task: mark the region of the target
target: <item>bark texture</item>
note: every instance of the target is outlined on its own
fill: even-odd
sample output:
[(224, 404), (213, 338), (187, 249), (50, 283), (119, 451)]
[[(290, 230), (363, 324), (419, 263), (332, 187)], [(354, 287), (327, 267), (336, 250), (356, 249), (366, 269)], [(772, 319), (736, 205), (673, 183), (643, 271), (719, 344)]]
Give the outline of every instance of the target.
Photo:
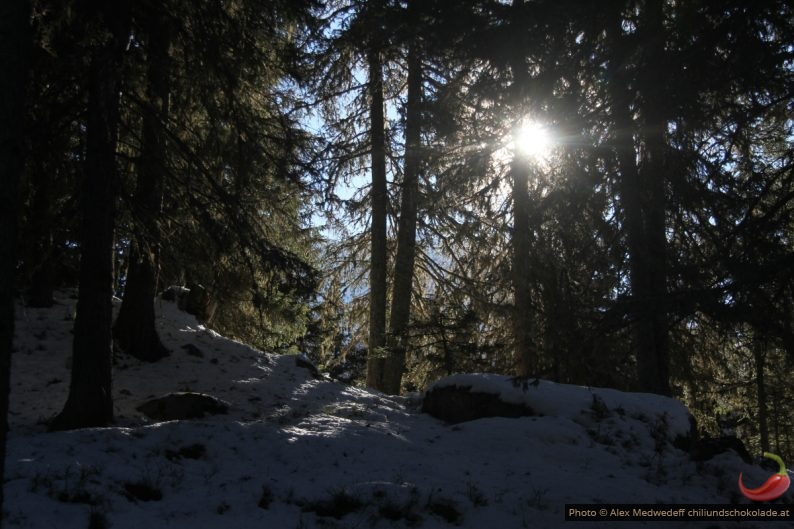
[(670, 396), (669, 375), (669, 338), (667, 298), (666, 176), (666, 96), (664, 92), (666, 70), (664, 53), (663, 0), (647, 0), (640, 28), (643, 49), (638, 78), (638, 105), (640, 116), (642, 145), (640, 172), (642, 186), (640, 190), (645, 224), (646, 257), (643, 290), (639, 299), (641, 310), (640, 331), (642, 335), (638, 341), (637, 357), (639, 381), (642, 390)]
[(85, 13), (85, 20), (97, 19), (107, 31), (107, 35), (91, 51), (88, 84), (87, 136), (84, 180), (81, 195), (81, 256), (79, 278), (79, 292), (74, 332), (72, 368), (69, 395), (63, 410), (51, 422), (50, 426), (53, 430), (103, 426), (113, 422), (112, 386), (112, 349), (113, 237), (118, 178), (115, 158), (119, 115), (119, 96), (121, 88), (121, 64), (129, 33), (130, 14), (128, 1), (104, 3)]
[[(530, 212), (531, 204), (528, 187), (531, 170), (531, 161), (519, 152), (514, 152), (510, 170), (513, 210), (512, 253), (512, 274), (514, 297), (512, 324), (515, 351), (514, 358), (516, 375), (520, 377), (538, 376), (539, 360), (533, 337), (534, 329), (534, 309), (532, 302), (530, 287), (530, 261), (531, 241)], [(524, 57), (521, 17), (524, 4), (523, 0), (514, 0), (512, 7), (514, 14), (513, 24), (515, 51), (512, 55), (510, 67), (513, 74), (515, 106), (522, 113), (528, 103), (526, 95), (530, 82)], [(514, 144), (517, 145), (522, 116), (518, 116), (518, 121), (513, 130)]]
[(147, 105), (144, 110), (142, 132), (142, 150), (137, 167), (137, 182), (133, 209), (135, 220), (134, 238), (131, 244), (127, 277), (122, 305), (113, 330), (114, 342), (120, 349), (141, 360), (155, 362), (168, 354), (158, 335), (155, 324), (154, 298), (156, 294), (158, 278), (160, 231), (160, 221), (163, 197), (163, 176), (166, 169), (166, 136), (164, 128), (168, 120), (169, 104), (169, 58), (170, 36), (169, 23), (161, 5), (153, 2), (147, 9), (145, 22), (148, 36), (147, 43)]
[(14, 315), (17, 226), (17, 192), (24, 160), (22, 136), (27, 75), (28, 71), (28, 58), (31, 44), (29, 26), (30, 4), (23, 0), (8, 0), (0, 4), (0, 62), (3, 66), (3, 73), (0, 77), (0, 515), (3, 507), (3, 490), (8, 421), (11, 358), (14, 334)]
[[(632, 296), (631, 311), (637, 371), (640, 390), (669, 396), (669, 348), (666, 281), (667, 275), (665, 139), (663, 80), (663, 44), (661, 2), (653, 0), (644, 4), (639, 48), (628, 47), (620, 41), (621, 21), (617, 20), (610, 31), (615, 58), (610, 86), (614, 124), (617, 131), (614, 141), (619, 171), (618, 189), (623, 212), (629, 258), (629, 272)], [(638, 56), (640, 61), (629, 71), (630, 58)]]
[(372, 178), (371, 201), (372, 216), (370, 232), (371, 237), (369, 315), (369, 333), (367, 371), (367, 386), (380, 390), (384, 388), (386, 331), (387, 281), (387, 211), (386, 152), (382, 61), (380, 46), (376, 35), (370, 45), (367, 56), (368, 57), (370, 109), (371, 173)]
[[(404, 371), (409, 338), (409, 328), (412, 297), (416, 246), (416, 233), (419, 187), (419, 176), (421, 164), (421, 116), (422, 94), (422, 68), (418, 44), (415, 40), (409, 47), (408, 60), (408, 88), (406, 112), (406, 142), (404, 174), (401, 191), (400, 215), (398, 226), (397, 247), (390, 319), (388, 357), (385, 368), (385, 384), (383, 389), (386, 393), (399, 394)], [(416, 5), (414, 0), (410, 6)]]

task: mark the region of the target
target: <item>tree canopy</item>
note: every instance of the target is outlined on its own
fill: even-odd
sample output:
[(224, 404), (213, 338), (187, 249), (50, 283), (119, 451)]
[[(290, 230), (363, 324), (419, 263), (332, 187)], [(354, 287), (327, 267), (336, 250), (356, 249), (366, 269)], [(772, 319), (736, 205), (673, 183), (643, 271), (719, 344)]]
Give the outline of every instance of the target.
[[(791, 366), (794, 361), (794, 147), (794, 14), (788, 1), (614, 0), (585, 3), (568, 0), (302, 0), (144, 1), (101, 6), (93, 2), (32, 1), (29, 97), (19, 107), (24, 164), (7, 170), (19, 176), (16, 284), (23, 302), (37, 306), (52, 304), (54, 288), (79, 287), (72, 385), (75, 396), (53, 427), (79, 427), (70, 406), (98, 405), (90, 424), (111, 422), (110, 386), (113, 355), (128, 354), (150, 362), (169, 354), (156, 337), (154, 297), (173, 284), (189, 287), (197, 316), (207, 325), (264, 349), (309, 355), (322, 369), (389, 393), (419, 390), (443, 374), (470, 371), (509, 373), (526, 382), (537, 379), (659, 393), (682, 398), (698, 415), (703, 429), (716, 432), (718, 415), (740, 414), (745, 440), (792, 456)], [(123, 299), (114, 324), (112, 296)]]

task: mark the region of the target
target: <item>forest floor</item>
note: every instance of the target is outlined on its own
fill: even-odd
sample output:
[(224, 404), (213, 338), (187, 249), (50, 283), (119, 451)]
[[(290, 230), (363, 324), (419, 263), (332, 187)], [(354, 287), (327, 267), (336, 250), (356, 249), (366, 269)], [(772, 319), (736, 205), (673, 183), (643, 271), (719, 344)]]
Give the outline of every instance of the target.
[[(565, 522), (565, 503), (750, 504), (739, 493), (736, 480), (742, 471), (746, 485), (762, 484), (769, 471), (745, 463), (732, 451), (698, 464), (671, 443), (689, 427), (687, 410), (675, 400), (654, 396), (542, 382), (516, 389), (505, 376), (467, 376), (449, 379), (446, 384), (469, 384), (524, 400), (543, 415), (520, 418), (487, 418), (451, 426), (416, 410), (415, 399), (387, 396), (315, 376), (292, 357), (261, 352), (210, 330), (169, 302), (158, 301), (158, 327), (172, 355), (152, 365), (119, 355), (114, 365), (114, 398), (117, 426), (47, 434), (45, 422), (61, 409), (68, 393), (74, 299), (63, 293), (53, 309), (18, 308), (16, 349), (13, 359), (9, 443), (6, 469), (4, 527), (45, 529), (236, 528), (340, 528), (399, 527), (532, 528), (679, 527), (722, 528), (785, 527), (788, 523), (677, 522)], [(187, 421), (152, 422), (135, 409), (148, 398), (176, 391), (194, 391), (212, 395), (231, 403), (228, 414)]]

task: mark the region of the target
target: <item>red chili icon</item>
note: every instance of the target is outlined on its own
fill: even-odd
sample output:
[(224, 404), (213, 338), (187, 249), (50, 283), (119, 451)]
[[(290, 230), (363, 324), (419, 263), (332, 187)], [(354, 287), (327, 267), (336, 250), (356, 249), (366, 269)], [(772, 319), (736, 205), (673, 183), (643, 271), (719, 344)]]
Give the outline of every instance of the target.
[(742, 493), (748, 498), (754, 501), (766, 501), (773, 500), (779, 497), (789, 488), (790, 480), (786, 469), (784, 463), (780, 457), (764, 451), (763, 456), (775, 460), (780, 466), (779, 472), (769, 477), (763, 485), (754, 489), (749, 489), (745, 488), (742, 482), (742, 475), (740, 472), (739, 483), (739, 487)]

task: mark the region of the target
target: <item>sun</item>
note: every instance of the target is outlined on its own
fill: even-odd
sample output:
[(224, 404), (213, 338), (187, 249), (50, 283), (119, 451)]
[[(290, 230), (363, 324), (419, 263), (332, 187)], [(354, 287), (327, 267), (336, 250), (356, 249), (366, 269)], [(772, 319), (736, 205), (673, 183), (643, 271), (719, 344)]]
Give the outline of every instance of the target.
[(552, 147), (552, 139), (547, 129), (542, 125), (534, 121), (525, 121), (515, 133), (513, 140), (513, 148), (516, 152), (535, 159), (542, 159), (548, 156)]

